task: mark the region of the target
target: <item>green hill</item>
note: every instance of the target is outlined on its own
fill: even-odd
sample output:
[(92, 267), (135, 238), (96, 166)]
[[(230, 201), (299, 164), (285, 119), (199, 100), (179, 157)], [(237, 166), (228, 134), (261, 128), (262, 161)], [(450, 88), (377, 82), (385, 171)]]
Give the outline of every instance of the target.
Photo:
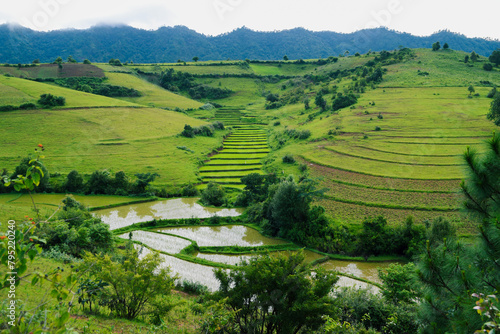
[[(489, 72), (482, 70), (487, 58), (481, 56), (474, 62), (464, 63), (466, 52), (449, 50), (403, 49), (388, 53), (376, 53), (322, 60), (267, 62), (244, 62), (224, 61), (183, 64), (137, 64), (121, 67), (100, 64), (96, 67), (79, 67), (78, 77), (101, 69), (106, 78), (103, 83), (137, 90), (141, 96), (110, 98), (61, 87), (52, 82), (43, 83), (10, 76), (28, 76), (32, 79), (47, 79), (48, 69), (0, 67), (9, 76), (0, 76), (0, 105), (18, 105), (29, 102), (35, 103), (41, 94), (49, 93), (66, 98), (66, 106), (54, 108), (5, 112), (0, 119), (2, 129), (0, 167), (12, 171), (22, 157), (41, 141), (47, 148), (47, 166), (51, 172), (65, 174), (74, 169), (87, 175), (98, 169), (123, 170), (128, 174), (154, 172), (161, 174), (154, 185), (172, 190), (190, 182), (201, 184), (212, 181), (241, 188), (240, 177), (254, 171), (301, 175), (300, 164), (307, 165), (309, 175), (319, 179), (320, 185), (327, 188), (326, 196), (319, 201), (334, 217), (349, 223), (359, 223), (367, 216), (384, 215), (391, 224), (401, 223), (409, 214), (421, 221), (443, 215), (460, 222), (463, 232), (468, 229), (467, 220), (461, 217), (458, 184), (465, 177), (461, 155), (467, 146), (479, 148), (496, 128), (486, 117), (491, 99), (486, 97), (492, 86), (500, 85), (500, 72), (495, 68)], [(191, 84), (232, 90), (229, 98), (191, 100), (188, 90), (181, 87), (174, 93), (154, 84), (170, 68), (176, 72), (188, 73)], [(186, 138), (178, 135), (186, 124), (201, 126), (208, 120), (219, 120), (232, 127), (232, 135), (223, 143), (224, 132), (216, 132), (215, 137)], [(356, 104), (333, 111), (331, 101), (339, 95), (357, 94)], [(326, 102), (327, 111), (321, 111), (314, 102), (320, 91)], [(220, 107), (217, 111), (197, 109), (208, 101)], [(287, 153), (297, 160), (293, 165), (281, 161)], [(370, 81), (376, 71), (381, 71), (381, 82)], [(189, 110), (186, 114), (158, 108)], [(20, 131), (29, 119), (30, 131)], [(298, 139), (301, 131), (309, 132), (305, 139)], [(309, 109), (304, 108), (304, 100), (309, 100)], [(469, 85), (475, 88), (474, 94), (469, 94)], [(218, 154), (212, 155), (215, 149), (224, 149)]]

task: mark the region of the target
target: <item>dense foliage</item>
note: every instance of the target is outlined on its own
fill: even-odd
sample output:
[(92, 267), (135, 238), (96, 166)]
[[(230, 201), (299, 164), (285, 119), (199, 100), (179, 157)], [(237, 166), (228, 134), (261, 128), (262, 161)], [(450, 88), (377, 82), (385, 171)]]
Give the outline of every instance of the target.
[(166, 71), (161, 72), (159, 75), (159, 85), (168, 90), (174, 92), (187, 92), (191, 98), (199, 100), (202, 99), (220, 99), (228, 97), (234, 92), (229, 89), (213, 87), (207, 85), (195, 83), (193, 74), (179, 71), (176, 72), (171, 68)]
[[(145, 62), (149, 63), (160, 62), (174, 62), (189, 55), (199, 55), (200, 60), (237, 59), (251, 59), (274, 60), (283, 58), (283, 45), (287, 45), (286, 52), (289, 59), (335, 58), (346, 50), (356, 50), (362, 54), (370, 51), (393, 50), (402, 45), (412, 48), (429, 48), (437, 40), (446, 41), (453, 49), (466, 51), (475, 50), (479, 55), (487, 56), (500, 47), (500, 42), (481, 39), (472, 39), (462, 35), (445, 31), (441, 31), (429, 36), (419, 37), (382, 28), (368, 29), (348, 34), (340, 34), (333, 32), (313, 32), (298, 28), (286, 31), (268, 32), (256, 32), (242, 27), (229, 33), (213, 37), (200, 34), (183, 26), (163, 27), (155, 31), (151, 31), (126, 27), (98, 26), (83, 30), (73, 30), (46, 32), (39, 32), (19, 27), (14, 29), (7, 25), (0, 25), (0, 40), (8, 41), (0, 51), (0, 61), (11, 63), (31, 63), (34, 58), (44, 62), (49, 62), (61, 55), (72, 55), (75, 60), (82, 61), (86, 58), (96, 62), (108, 62), (111, 55), (124, 61)], [(163, 47), (168, 40), (169, 48)]]
[(329, 294), (338, 277), (332, 273), (328, 273), (319, 269), (315, 269), (315, 274), (311, 276), (311, 268), (303, 264), (304, 258), (302, 253), (272, 256), (268, 255), (256, 257), (242, 263), (240, 267), (229, 272), (218, 270), (214, 273), (220, 284), (219, 291), (214, 295), (218, 299), (225, 300), (228, 307), (234, 311), (234, 320), (229, 328), (224, 329), (223, 333), (284, 333), (304, 333), (316, 330), (325, 322), (324, 315), (334, 315), (334, 302)]
[(70, 78), (50, 79), (40, 80), (37, 81), (52, 81), (60, 86), (77, 90), (89, 93), (111, 97), (140, 97), (142, 94), (138, 91), (134, 89), (120, 86), (105, 84), (105, 78), (79, 77), (72, 77)]

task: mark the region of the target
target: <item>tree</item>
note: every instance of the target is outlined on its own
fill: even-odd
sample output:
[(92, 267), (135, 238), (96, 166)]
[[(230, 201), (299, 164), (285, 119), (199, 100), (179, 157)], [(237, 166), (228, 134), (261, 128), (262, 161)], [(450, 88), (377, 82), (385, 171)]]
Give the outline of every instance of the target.
[(494, 87), (488, 92), (487, 97), (490, 98), (494, 98), (497, 93), (497, 87)]
[(305, 110), (311, 109), (310, 108), (310, 101), (308, 97), (306, 97), (303, 102), (304, 102), (304, 106)]
[(432, 51), (438, 51), (441, 47), (441, 46), (439, 41), (432, 44)]
[(67, 62), (70, 63), (77, 63), (77, 61), (73, 58), (74, 57), (70, 55), (69, 57), (68, 55)]
[(96, 280), (100, 280), (109, 284), (103, 289), (99, 298), (100, 303), (119, 316), (128, 319), (133, 319), (140, 315), (147, 315), (153, 312), (160, 312), (162, 316), (172, 307), (158, 307), (162, 297), (169, 294), (174, 285), (174, 278), (170, 274), (170, 270), (161, 266), (162, 260), (159, 253), (153, 252), (146, 255), (141, 259), (137, 250), (132, 247), (126, 250), (123, 261), (113, 261), (109, 255), (95, 255), (87, 253), (84, 258), (84, 262), (81, 267), (83, 271), (88, 270), (89, 276)]
[(362, 229), (358, 237), (359, 243), (359, 252), (366, 257), (370, 255), (375, 255), (391, 253), (387, 251), (389, 246), (393, 244), (387, 241), (391, 239), (388, 234), (387, 223), (386, 219), (382, 216), (379, 216), (375, 218), (368, 218), (363, 221), (362, 225)]
[(66, 101), (64, 97), (57, 97), (51, 94), (42, 94), (37, 102), (44, 107), (48, 107), (47, 108), (55, 106), (64, 106)]
[(332, 102), (332, 110), (335, 111), (352, 105), (356, 103), (357, 103), (357, 99), (355, 95), (351, 93), (344, 95), (342, 93), (338, 93), (336, 97)]
[(487, 296), (500, 290), (500, 268), (497, 263), (500, 256), (500, 134), (494, 134), (487, 144), (488, 148), (485, 154), (479, 154), (470, 148), (463, 154), (469, 176), (461, 184), (462, 192), (464, 196), (464, 207), (477, 221), (479, 233), (476, 239), (471, 242), (463, 242), (454, 238), (447, 238), (442, 243), (433, 246), (428, 242), (417, 263), (417, 273), (424, 288), (420, 306), (421, 321), (424, 333), (446, 332), (465, 333), (472, 333), (477, 329), (481, 328), (483, 322), (481, 318), (473, 308), (477, 299), (472, 296), (473, 293), (483, 293)]
[(474, 93), (475, 91), (474, 87), (471, 85), (468, 87), (469, 95), (470, 95)]
[(284, 57), (283, 55), (283, 60), (286, 61), (290, 60), (289, 59), (287, 55), (285, 55)]
[(135, 194), (145, 194), (149, 183), (153, 182), (156, 178), (160, 176), (159, 174), (155, 173), (139, 173), (135, 175), (137, 179), (135, 181), (131, 186), (131, 191)]
[(446, 42), (443, 46), (444, 51), (445, 50), (448, 50), (449, 48), (448, 42), (447, 44)]
[(35, 64), (40, 64), (40, 60), (39, 59), (35, 59), (35, 61), (34, 59), (32, 63)]
[(234, 318), (231, 325), (234, 332), (247, 334), (254, 333), (294, 333), (305, 332), (310, 333), (318, 329), (325, 321), (324, 315), (333, 316), (335, 311), (333, 298), (329, 294), (338, 279), (334, 273), (324, 271), (320, 268), (312, 275), (310, 266), (304, 264), (304, 254), (300, 252), (295, 254), (271, 256), (269, 254), (244, 261), (235, 269), (229, 272), (220, 269), (215, 271), (215, 275), (220, 284), (219, 291), (215, 293), (215, 299), (220, 300), (226, 300), (227, 307), (234, 311)]
[(202, 190), (201, 200), (204, 204), (209, 205), (218, 206), (222, 206), (225, 202), (226, 201), (224, 188), (220, 185), (216, 183), (212, 182), (211, 181), (203, 191)]
[(63, 59), (61, 57), (57, 57), (55, 61), (54, 60), (54, 64), (57, 64), (61, 65), (63, 63)]
[(498, 67), (500, 63), (500, 49), (493, 51), (491, 55), (489, 56), (489, 60), (492, 64), (493, 63)]
[(86, 184), (86, 194), (106, 194), (110, 186), (112, 186), (112, 179), (109, 171), (105, 170), (98, 171), (94, 171), (91, 175), (89, 179)]
[(323, 98), (323, 94), (320, 90), (320, 92), (318, 92), (315, 98), (315, 102), (316, 106), (320, 108), (322, 110), (320, 111), (325, 111), (326, 109), (327, 104), (325, 99)]
[(476, 52), (475, 54), (475, 51), (472, 51), (470, 56), (470, 60), (473, 62), (476, 62), (478, 60), (479, 56)]
[(392, 264), (384, 270), (379, 268), (378, 271), (379, 276), (383, 284), (383, 288), (381, 291), (382, 295), (388, 300), (395, 304), (402, 302), (412, 304), (416, 303), (421, 294), (421, 292), (416, 283), (415, 266), (412, 262), (406, 265)]
[(490, 63), (487, 63), (483, 64), (483, 69), (486, 71), (492, 71), (493, 69), (493, 65)]
[(470, 57), (468, 56), (470, 55), (465, 55), (464, 59), (464, 63), (468, 63)]
[(83, 64), (85, 64), (89, 65), (92, 63), (87, 59), (86, 58), (83, 62)]
[(72, 170), (67, 176), (67, 177), (66, 181), (64, 185), (64, 189), (66, 192), (70, 192), (75, 193), (82, 192), (84, 191), (83, 186), (83, 179), (76, 170)]
[(191, 59), (195, 62), (197, 62), (199, 59), (199, 57), (196, 56)]
[(489, 113), (487, 115), (487, 119), (492, 121), (498, 126), (500, 126), (500, 94), (498, 93), (497, 92), (494, 96), (492, 103), (491, 101), (490, 109)]

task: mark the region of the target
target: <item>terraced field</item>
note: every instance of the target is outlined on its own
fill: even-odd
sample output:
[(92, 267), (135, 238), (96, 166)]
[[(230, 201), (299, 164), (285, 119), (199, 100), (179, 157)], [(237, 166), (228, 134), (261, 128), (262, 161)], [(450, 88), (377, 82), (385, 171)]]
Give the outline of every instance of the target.
[(222, 109), (217, 111), (215, 119), (224, 123), (225, 126), (234, 128), (231, 134), (224, 140), (223, 149), (217, 154), (211, 157), (210, 161), (206, 162), (200, 169), (200, 174), (204, 183), (213, 182), (232, 186), (238, 188), (244, 188), (240, 178), (252, 173), (262, 173), (261, 167), (262, 167), (261, 159), (265, 157), (269, 152), (267, 141), (267, 137), (264, 131), (255, 125), (248, 125), (242, 120), (252, 117), (244, 114), (241, 110), (235, 109)]

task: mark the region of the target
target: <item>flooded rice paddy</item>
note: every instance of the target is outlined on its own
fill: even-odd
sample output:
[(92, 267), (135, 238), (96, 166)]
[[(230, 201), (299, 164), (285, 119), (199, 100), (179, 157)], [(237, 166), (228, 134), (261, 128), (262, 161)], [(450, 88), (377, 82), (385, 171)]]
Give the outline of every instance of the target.
[(158, 201), (127, 205), (108, 209), (98, 210), (93, 213), (100, 216), (103, 222), (109, 224), (111, 230), (131, 225), (135, 223), (150, 221), (154, 219), (178, 219), (201, 218), (208, 218), (216, 215), (221, 217), (230, 216), (237, 216), (242, 214), (243, 209), (239, 208), (233, 209), (225, 209), (204, 207), (197, 203), (200, 198), (178, 198), (166, 200)]
[(284, 244), (288, 242), (282, 240), (265, 237), (256, 230), (242, 225), (231, 225), (227, 226), (206, 226), (184, 227), (173, 227), (156, 229), (159, 231), (182, 236), (197, 242), (199, 246), (240, 246), (247, 247)]
[[(265, 237), (256, 230), (242, 225), (219, 226), (169, 227), (149, 232), (137, 230), (132, 233), (133, 240), (140, 242), (153, 249), (174, 255), (192, 243), (183, 237), (195, 241), (200, 246), (234, 246), (249, 247), (284, 244), (289, 243), (282, 240)], [(242, 213), (242, 209), (228, 209), (206, 208), (196, 203), (199, 198), (180, 198), (175, 199), (128, 205), (121, 207), (96, 211), (99, 216), (114, 229), (156, 219), (208, 218), (214, 215), (223, 216), (237, 216)], [(194, 263), (163, 254), (159, 254), (163, 260), (162, 266), (171, 268), (172, 273), (178, 275), (181, 280), (186, 280), (203, 284), (213, 291), (218, 289), (219, 284), (214, 275), (213, 267)], [(329, 260), (319, 265), (327, 269), (337, 271), (380, 283), (377, 267), (387, 268), (391, 263), (358, 262)], [(209, 261), (231, 265), (237, 265), (243, 260), (248, 260), (253, 256), (259, 256), (251, 253), (240, 255), (198, 253), (193, 256)], [(372, 287), (375, 292), (379, 289), (366, 283), (346, 277), (340, 276), (336, 286), (351, 286), (365, 288)], [(304, 249), (305, 261), (308, 263), (324, 256)], [(135, 245), (142, 249), (141, 257), (150, 252), (148, 248)], [(118, 236), (125, 239), (129, 239), (129, 233)], [(274, 252), (277, 254), (286, 252)], [(172, 235), (161, 234), (167, 233)]]

